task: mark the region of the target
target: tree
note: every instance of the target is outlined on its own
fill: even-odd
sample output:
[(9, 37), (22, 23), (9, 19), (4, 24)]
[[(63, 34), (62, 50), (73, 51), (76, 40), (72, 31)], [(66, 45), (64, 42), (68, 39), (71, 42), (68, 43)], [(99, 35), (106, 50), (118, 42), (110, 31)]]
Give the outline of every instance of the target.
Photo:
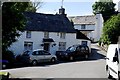
[(120, 35), (120, 14), (112, 16), (109, 20), (105, 22), (103, 29), (102, 39), (103, 43), (109, 45), (111, 43), (116, 44), (118, 42), (118, 38)]
[(105, 23), (113, 14), (117, 13), (115, 11), (115, 4), (116, 6), (115, 2), (114, 4), (112, 0), (98, 0), (100, 1), (96, 2), (92, 5), (93, 11), (94, 14), (101, 13), (103, 17)]
[(26, 24), (26, 20), (24, 14), (22, 14), (26, 11), (36, 12), (34, 11), (36, 11), (35, 7), (33, 7), (31, 2), (5, 2), (3, 3), (2, 4), (2, 58), (5, 59), (9, 60), (9, 62), (13, 63), (14, 59), (14, 55), (12, 53), (14, 52), (9, 51), (8, 48), (13, 42), (17, 41), (17, 37), (21, 36), (20, 35), (19, 31), (20, 32), (24, 31), (24, 28)]

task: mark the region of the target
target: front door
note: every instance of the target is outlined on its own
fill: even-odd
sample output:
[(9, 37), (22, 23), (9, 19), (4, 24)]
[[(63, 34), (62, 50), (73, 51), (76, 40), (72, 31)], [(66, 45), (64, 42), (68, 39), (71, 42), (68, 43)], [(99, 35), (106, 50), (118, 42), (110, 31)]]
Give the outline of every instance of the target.
[(44, 43), (44, 50), (45, 50), (49, 52), (49, 50), (50, 44), (48, 43)]

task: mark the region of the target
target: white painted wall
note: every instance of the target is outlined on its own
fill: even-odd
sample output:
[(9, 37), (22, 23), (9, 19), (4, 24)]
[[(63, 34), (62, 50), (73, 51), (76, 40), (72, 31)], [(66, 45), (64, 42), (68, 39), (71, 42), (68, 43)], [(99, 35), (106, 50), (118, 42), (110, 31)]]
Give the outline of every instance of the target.
[(98, 41), (100, 38), (102, 34), (103, 24), (104, 20), (103, 19), (102, 14), (96, 14), (96, 21), (94, 25), (90, 25), (86, 24), (86, 29), (81, 29), (81, 25), (83, 24), (74, 24), (74, 28), (80, 30), (89, 30), (87, 31), (92, 30), (94, 31), (88, 32), (87, 37), (89, 38), (93, 38), (95, 40), (93, 41)]
[[(22, 34), (18, 39), (18, 41), (12, 44), (9, 49), (13, 51), (14, 51), (15, 54), (19, 54), (23, 52), (24, 50), (24, 41), (28, 41), (33, 42), (33, 50), (38, 49), (42, 49), (44, 48), (40, 45), (44, 43), (42, 41), (44, 37), (44, 32), (32, 31), (31, 34), (31, 38), (26, 38), (26, 31), (22, 33)], [(49, 33), (49, 38), (51, 38), (55, 41), (56, 45), (57, 46), (52, 46), (53, 43), (54, 45), (53, 41), (50, 45), (50, 53), (55, 54), (59, 47), (59, 42), (66, 42), (66, 49), (71, 46), (77, 44), (81, 44), (81, 41), (87, 41), (85, 40), (76, 39), (76, 33), (66, 33), (66, 38), (64, 39), (60, 39), (60, 32), (58, 37), (57, 34), (58, 33), (52, 32)], [(91, 47), (91, 42), (87, 40), (88, 42), (88, 46)]]
[(75, 24), (74, 27), (75, 29), (82, 30), (94, 30), (95, 29), (95, 25), (85, 24), (86, 25), (86, 29), (81, 29), (81, 24)]
[(103, 24), (104, 20), (103, 19), (102, 14), (96, 14), (96, 21), (94, 34), (94, 39), (95, 37), (94, 41), (98, 41), (100, 38), (102, 34)]

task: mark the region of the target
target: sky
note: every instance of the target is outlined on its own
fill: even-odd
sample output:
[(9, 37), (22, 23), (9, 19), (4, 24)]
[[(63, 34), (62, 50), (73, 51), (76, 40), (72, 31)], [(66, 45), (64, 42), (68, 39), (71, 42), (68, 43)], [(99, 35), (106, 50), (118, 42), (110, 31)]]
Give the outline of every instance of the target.
[[(65, 12), (67, 15), (68, 16), (80, 16), (89, 15), (93, 15), (92, 5), (94, 4), (96, 0), (63, 0), (63, 7), (65, 8)], [(53, 14), (59, 13), (59, 9), (61, 8), (62, 4), (62, 0), (42, 0), (43, 4), (42, 3), (42, 7), (37, 10), (38, 13)], [(118, 1), (120, 1), (120, 0), (113, 0), (113, 2), (117, 4), (115, 8), (117, 9), (118, 7)]]

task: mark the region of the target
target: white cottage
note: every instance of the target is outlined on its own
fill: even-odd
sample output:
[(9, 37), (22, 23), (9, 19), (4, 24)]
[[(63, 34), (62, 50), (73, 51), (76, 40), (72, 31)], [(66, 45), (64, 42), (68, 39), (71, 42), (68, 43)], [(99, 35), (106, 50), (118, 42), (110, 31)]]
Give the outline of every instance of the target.
[(95, 15), (80, 16), (76, 16), (70, 17), (68, 18), (73, 21), (74, 25), (74, 28), (78, 30), (84, 34), (94, 42), (98, 41), (100, 38), (102, 33), (103, 23), (103, 18), (101, 14), (97, 14)]
[(27, 25), (26, 23), (25, 31), (23, 32), (21, 32), (21, 36), (19, 37), (17, 42), (13, 43), (9, 49), (13, 51), (14, 51), (15, 54), (19, 54), (26, 50), (29, 50), (42, 49), (46, 50), (55, 55), (56, 51), (62, 51), (66, 50), (69, 46), (77, 44), (83, 44), (88, 45), (91, 49), (90, 44), (91, 46), (91, 41), (85, 35), (80, 32), (76, 30), (75, 30), (73, 25), (66, 16), (65, 11), (64, 13), (65, 9), (63, 8), (62, 7), (59, 11), (61, 12), (58, 14), (52, 15), (54, 14), (48, 14), (36, 13), (28, 12), (24, 13), (25, 16), (27, 20)]

